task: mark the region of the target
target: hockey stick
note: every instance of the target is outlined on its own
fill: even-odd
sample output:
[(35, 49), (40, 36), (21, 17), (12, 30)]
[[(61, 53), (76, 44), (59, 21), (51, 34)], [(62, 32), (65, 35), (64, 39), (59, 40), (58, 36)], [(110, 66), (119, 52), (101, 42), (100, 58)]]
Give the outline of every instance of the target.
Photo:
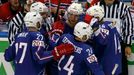
[[(52, 9), (51, 4), (51, 0), (49, 0), (49, 12), (48, 12), (50, 19), (51, 22), (50, 22), (52, 25), (53, 21), (51, 13), (52, 12), (51, 7)], [(45, 1), (46, 0), (44, 0), (44, 1)]]
[(112, 71), (112, 75), (115, 75), (115, 73), (119, 65), (117, 64), (116, 63)]
[(54, 17), (54, 21), (58, 20), (57, 19), (60, 6), (61, 0), (58, 0), (58, 5), (55, 16)]

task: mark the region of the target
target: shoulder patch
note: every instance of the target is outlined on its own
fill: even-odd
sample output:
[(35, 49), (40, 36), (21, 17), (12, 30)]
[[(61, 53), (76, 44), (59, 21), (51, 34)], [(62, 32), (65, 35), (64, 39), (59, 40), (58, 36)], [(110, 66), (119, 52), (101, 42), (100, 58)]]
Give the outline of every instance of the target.
[(33, 46), (43, 46), (44, 47), (45, 46), (44, 41), (37, 40), (33, 40), (32, 45)]
[(87, 59), (89, 63), (97, 62), (97, 59), (95, 55), (94, 54), (90, 56), (87, 58)]

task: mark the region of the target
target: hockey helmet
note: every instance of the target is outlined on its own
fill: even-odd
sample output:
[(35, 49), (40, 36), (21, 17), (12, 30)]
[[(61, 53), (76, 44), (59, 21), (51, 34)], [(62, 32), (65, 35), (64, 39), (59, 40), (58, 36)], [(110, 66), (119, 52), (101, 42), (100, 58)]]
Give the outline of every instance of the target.
[(86, 13), (91, 16), (96, 17), (98, 17), (100, 22), (100, 19), (101, 21), (104, 16), (104, 9), (100, 6), (96, 5), (94, 6), (93, 6), (88, 9), (87, 9)]
[(30, 11), (37, 12), (48, 12), (48, 7), (44, 4), (40, 2), (37, 2), (33, 3), (30, 7)]
[[(34, 27), (38, 29), (41, 29), (39, 28), (38, 28), (37, 24), (40, 23), (38, 24), (42, 25), (42, 21), (43, 19), (41, 15), (37, 12), (29, 12), (25, 15), (24, 20), (24, 21), (26, 25), (26, 27)], [(40, 27), (41, 27), (41, 26), (40, 25)]]
[(93, 31), (90, 25), (84, 22), (79, 22), (75, 25), (74, 30), (74, 35), (76, 36), (83, 41), (87, 41), (91, 36), (93, 32)]
[(77, 3), (73, 3), (68, 7), (67, 11), (68, 13), (76, 15), (79, 15), (83, 13), (83, 9), (81, 4)]

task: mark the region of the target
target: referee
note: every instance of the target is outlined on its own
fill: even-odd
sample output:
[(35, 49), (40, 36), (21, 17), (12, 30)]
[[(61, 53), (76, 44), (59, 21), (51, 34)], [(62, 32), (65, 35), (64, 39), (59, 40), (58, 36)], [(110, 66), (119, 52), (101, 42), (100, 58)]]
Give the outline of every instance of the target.
[(20, 12), (14, 16), (8, 23), (9, 28), (8, 31), (8, 39), (10, 44), (14, 41), (15, 37), (15, 35), (21, 32), (22, 32), (23, 28), (24, 30), (23, 19), (23, 14)]
[(104, 20), (107, 21), (112, 21), (114, 22), (116, 27), (122, 38), (121, 45), (122, 45), (121, 49), (122, 47), (122, 74), (120, 75), (128, 75), (127, 61), (126, 57), (130, 55), (131, 53), (131, 41), (132, 43), (131, 39), (133, 34), (133, 25), (134, 25), (132, 21), (132, 17), (131, 16), (129, 7), (123, 3), (118, 0), (102, 0), (97, 3), (96, 4), (103, 7), (105, 12)]
[(8, 22), (8, 29), (9, 27), (8, 32), (8, 39), (10, 45), (14, 40), (15, 38), (15, 35), (23, 31), (25, 26), (24, 23), (23, 19), (24, 15), (24, 5), (26, 5), (26, 0), (18, 0), (21, 5), (21, 11), (20, 11), (9, 21)]
[[(29, 10), (28, 9), (31, 7), (27, 4), (25, 4), (27, 2), (24, 2), (25, 7), (26, 6), (27, 6), (27, 10), (26, 8), (23, 9), (25, 10), (23, 10), (18, 13), (8, 22), (9, 29), (8, 32), (9, 30), (8, 35), (8, 39), (10, 44), (14, 41), (15, 37), (15, 35), (23, 31), (27, 30), (24, 23), (23, 18), (28, 11), (31, 11)], [(46, 9), (49, 9), (45, 6), (46, 5), (40, 2), (36, 2), (32, 4), (31, 2), (32, 5), (31, 6), (32, 12), (38, 12), (36, 11), (40, 12), (40, 13), (43, 18), (43, 24), (40, 30), (40, 31), (46, 38), (47, 40), (48, 37), (47, 32), (48, 32), (53, 28), (51, 27), (52, 21), (51, 22), (50, 17), (48, 15), (48, 10)], [(44, 8), (46, 10), (43, 10)], [(41, 8), (42, 10), (40, 10)]]

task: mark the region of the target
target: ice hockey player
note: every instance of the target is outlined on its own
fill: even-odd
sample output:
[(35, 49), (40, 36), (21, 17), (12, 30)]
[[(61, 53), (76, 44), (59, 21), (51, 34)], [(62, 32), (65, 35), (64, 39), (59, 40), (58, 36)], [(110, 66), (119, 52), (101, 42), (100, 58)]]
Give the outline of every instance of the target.
[(91, 16), (92, 17), (93, 17), (90, 22), (90, 24), (92, 27), (94, 31), (93, 42), (94, 42), (94, 46), (96, 57), (97, 57), (100, 64), (102, 65), (105, 75), (119, 75), (121, 72), (121, 63), (122, 55), (120, 42), (121, 38), (115, 26), (115, 23), (113, 22), (107, 21), (103, 21), (104, 13), (104, 9), (102, 7), (98, 6), (94, 6), (90, 7), (87, 11), (87, 14)]
[(17, 35), (16, 34), (15, 40), (5, 51), (5, 52), (4, 56), (6, 61), (13, 61), (15, 69), (15, 75), (42, 75), (44, 71), (45, 65), (47, 62), (53, 59), (56, 60), (61, 59), (59, 58), (63, 55), (68, 55), (74, 52), (74, 47), (70, 44), (62, 44), (58, 46), (55, 47), (54, 50), (50, 51), (47, 51), (46, 48), (45, 40), (42, 34), (38, 31), (40, 28), (42, 24), (42, 17), (39, 13), (35, 12), (28, 12), (24, 18), (24, 21), (26, 25), (27, 29), (27, 31), (22, 32)]
[(75, 25), (73, 35), (68, 33), (69, 34), (66, 34), (62, 35), (59, 41), (58, 40), (58, 44), (64, 43), (68, 43), (73, 45), (75, 48), (75, 52), (71, 55), (69, 56), (63, 55), (58, 64), (59, 75), (87, 75), (90, 69), (92, 71), (94, 75), (104, 75), (104, 73), (102, 69), (101, 69), (99, 65), (96, 57), (94, 53), (92, 52), (94, 51), (92, 47), (92, 46), (85, 44), (86, 41), (90, 38), (91, 38), (91, 36), (93, 32), (91, 26), (88, 26), (90, 25), (84, 22), (79, 22)]

